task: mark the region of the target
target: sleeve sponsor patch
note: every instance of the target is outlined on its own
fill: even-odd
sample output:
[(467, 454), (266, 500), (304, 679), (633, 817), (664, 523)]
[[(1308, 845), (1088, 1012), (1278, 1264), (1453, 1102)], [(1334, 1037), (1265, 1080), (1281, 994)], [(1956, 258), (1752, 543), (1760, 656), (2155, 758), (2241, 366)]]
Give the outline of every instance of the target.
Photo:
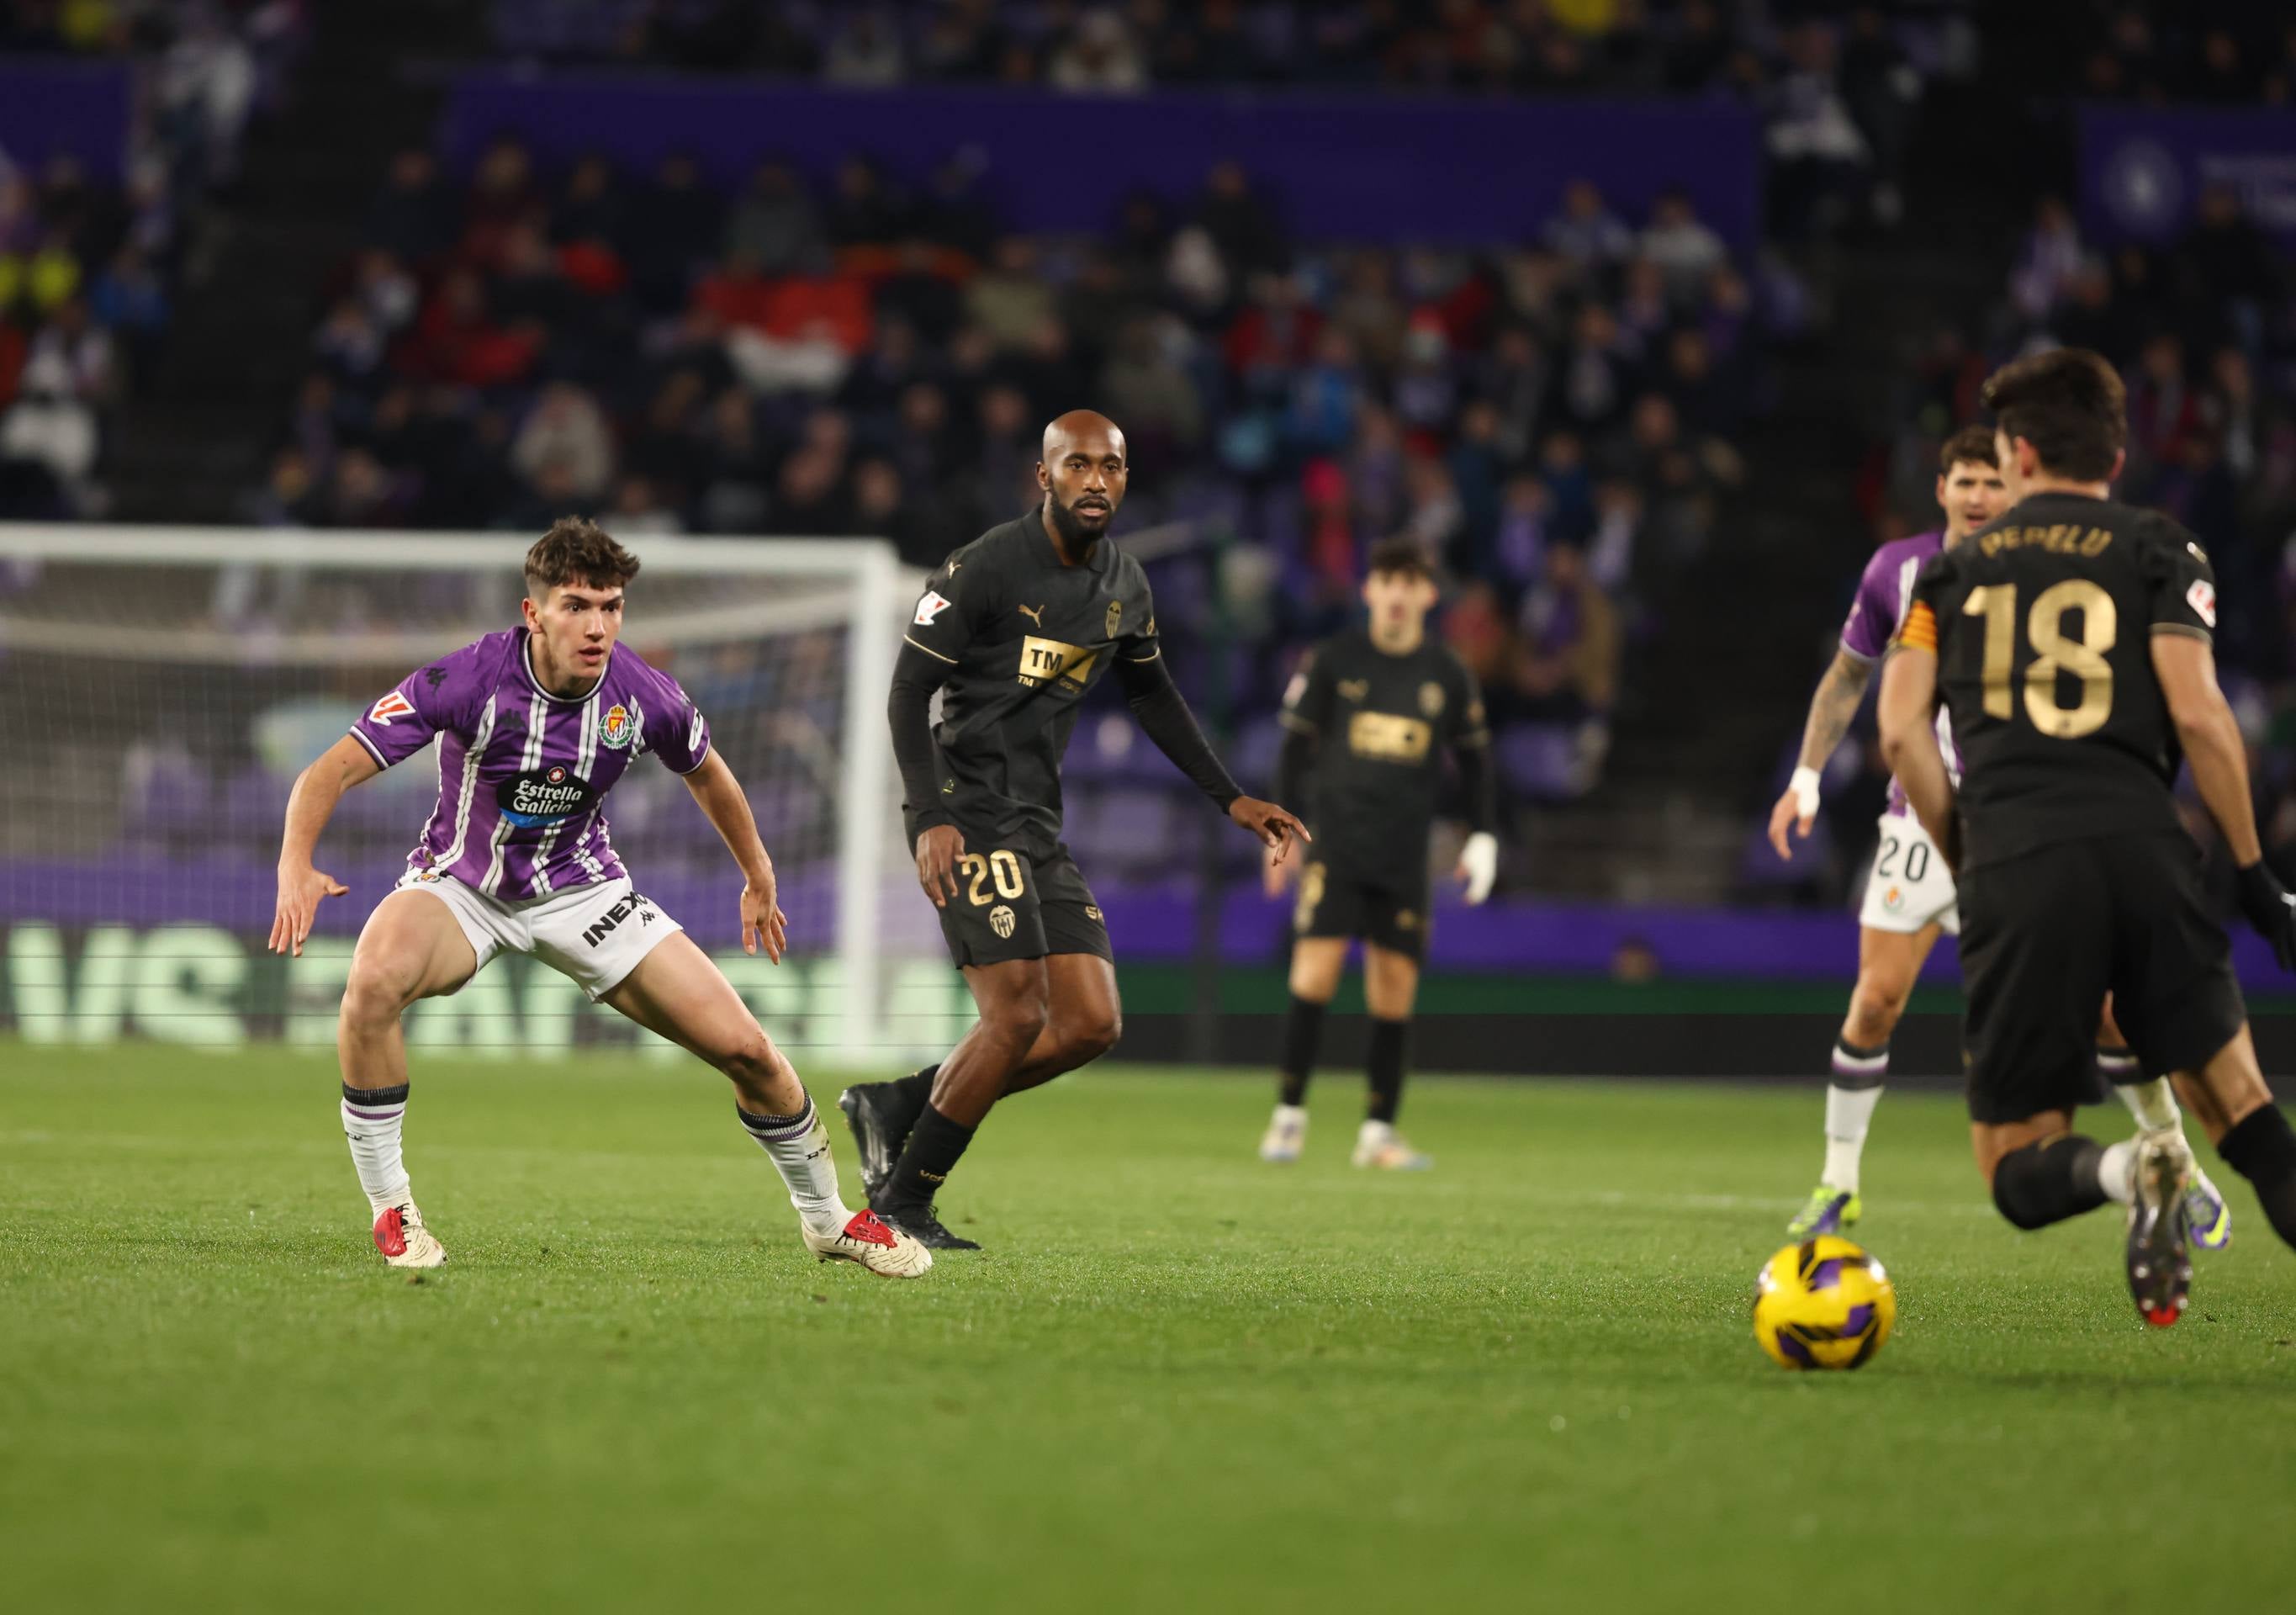
[(2206, 578), (2195, 578), (2190, 586), (2185, 595), (2187, 604), (2204, 624), (2212, 629), (2217, 623), (2216, 597), (2212, 584)]
[(368, 722), (388, 728), (394, 718), (416, 716), (414, 705), (403, 692), (395, 689), (377, 701), (366, 715)]
[(1296, 709), (1306, 693), (1308, 685), (1308, 676), (1305, 670), (1294, 673), (1287, 686), (1283, 698), (1283, 707), (1287, 709)]
[(949, 608), (952, 603), (937, 592), (929, 590), (919, 601), (913, 621), (915, 626), (930, 627), (939, 615)]

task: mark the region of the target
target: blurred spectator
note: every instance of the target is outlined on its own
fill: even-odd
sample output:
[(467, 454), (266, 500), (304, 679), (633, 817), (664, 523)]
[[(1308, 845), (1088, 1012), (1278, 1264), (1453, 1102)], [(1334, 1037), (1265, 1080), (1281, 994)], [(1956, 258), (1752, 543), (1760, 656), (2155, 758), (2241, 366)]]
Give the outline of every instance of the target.
[(1575, 721), (1608, 713), (1616, 699), (1623, 646), (1615, 606), (1592, 578), (1584, 551), (1576, 544), (1555, 543), (1546, 547), (1544, 574), (1525, 596), (1519, 614), (1525, 649), (1513, 684), (1526, 710), (1532, 716)]
[(845, 19), (829, 42), (823, 56), (823, 75), (830, 83), (851, 86), (884, 87), (900, 84), (906, 76), (906, 65), (898, 31), (883, 12), (870, 4), (849, 7)]
[(510, 448), (510, 463), (533, 484), (538, 484), (545, 466), (562, 475), (565, 496), (579, 503), (594, 503), (603, 493), (615, 468), (615, 444), (604, 416), (591, 395), (571, 383), (555, 382), (544, 388), (518, 430)]
[(1145, 86), (1148, 77), (1124, 20), (1111, 10), (1096, 10), (1087, 12), (1047, 57), (1045, 79), (1051, 88), (1068, 93), (1121, 93), (1137, 91)]
[(1626, 258), (1635, 246), (1634, 236), (1626, 225), (1606, 204), (1599, 189), (1590, 180), (1573, 180), (1565, 189), (1561, 209), (1544, 225), (1543, 242), (1550, 250), (1589, 274), (1606, 271)]

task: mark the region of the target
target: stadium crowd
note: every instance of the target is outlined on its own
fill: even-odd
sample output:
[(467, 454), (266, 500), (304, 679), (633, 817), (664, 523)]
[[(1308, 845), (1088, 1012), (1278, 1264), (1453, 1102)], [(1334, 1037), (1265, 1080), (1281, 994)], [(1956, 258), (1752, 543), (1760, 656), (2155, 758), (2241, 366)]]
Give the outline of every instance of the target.
[(10, 0), (0, 7), (0, 55), (125, 58), (135, 71), (132, 119), (121, 172), (101, 172), (71, 153), (53, 153), (37, 165), (17, 161), (0, 144), (0, 515), (53, 517), (102, 515), (106, 504), (98, 474), (112, 413), (121, 396), (148, 380), (170, 320), (191, 217), (214, 189), (231, 181), (249, 120), (275, 101), (307, 31), (299, 0)]
[[(634, 177), (594, 158), (553, 175), (504, 140), (458, 184), (423, 151), (399, 153), (373, 207), (365, 249), (342, 272), (265, 487), (250, 491), (243, 514), (264, 523), (538, 528), (566, 509), (592, 509), (625, 533), (885, 534), (922, 565), (1033, 501), (1037, 432), (1049, 416), (1087, 398), (1126, 426), (1138, 468), (1128, 526), (1182, 518), (1224, 525), (1252, 542), (1229, 574), (1267, 639), (1290, 648), (1349, 619), (1365, 548), (1398, 532), (1414, 537), (1457, 584), (1445, 631), (1486, 682), (1498, 719), (1570, 727), (1581, 742), (1539, 788), (1584, 787), (1644, 600), (1707, 541), (1718, 497), (1742, 475), (1734, 437), (1763, 393), (1765, 338), (1796, 317), (1792, 283), (1742, 266), (1680, 194), (1629, 220), (1582, 184), (1534, 240), (1469, 253), (1300, 243), (1241, 167), (1222, 164), (1184, 205), (1136, 194), (1104, 238), (1054, 240), (1003, 234), (958, 161), (914, 194), (857, 156), (822, 191), (770, 160), (732, 198), (715, 194), (684, 158)], [(1280, 649), (1241, 669), (1248, 694), (1270, 704), (1289, 668)]]
[(1076, 94), (1127, 94), (1160, 87), (1249, 86), (1552, 97), (1587, 94), (1733, 97), (1762, 113), (1773, 169), (1773, 226), (1784, 235), (1802, 236), (1869, 219), (1887, 225), (1899, 211), (1897, 182), (1926, 77), (1968, 56), (1974, 29), (1948, 6), (1901, 18), (1878, 4), (1840, 8), (1723, 4), (1720, 0), (1454, 0), (1337, 4), (1295, 0), (1136, 0), (1094, 4), (1068, 0), (908, 0), (903, 4), (824, 4), (813, 0), (608, 0), (572, 6), (555, 0), (495, 0), (492, 17), (497, 49), (514, 61), (660, 65), (685, 71), (779, 74), (869, 89), (919, 83), (997, 83)]
[[(2201, 195), (2191, 228), (2165, 248), (2089, 239), (2063, 200), (2044, 196), (2013, 251), (1997, 307), (1977, 334), (1943, 326), (1927, 340), (1897, 390), (1895, 430), (1863, 484), (1882, 537), (1914, 529), (1909, 512), (1926, 511), (1938, 446), (1960, 422), (1980, 417), (1979, 388), (2000, 363), (2046, 345), (2094, 348), (2120, 366), (2128, 393), (2129, 438), (2119, 496), (2168, 512), (2193, 531), (2208, 551), (2219, 585), (2219, 670), (2249, 741), (2262, 830), (2277, 857), (2296, 845), (2296, 262), (2249, 217), (2237, 193), (2219, 186)], [(1864, 774), (1861, 788), (1839, 795), (1841, 845), (1864, 845), (1857, 816), (1880, 797), (1879, 758), (1849, 746), (1838, 769), (1845, 780)], [(2196, 801), (2186, 816), (2205, 845), (2217, 840)], [(2216, 872), (2228, 891), (2229, 867)]]

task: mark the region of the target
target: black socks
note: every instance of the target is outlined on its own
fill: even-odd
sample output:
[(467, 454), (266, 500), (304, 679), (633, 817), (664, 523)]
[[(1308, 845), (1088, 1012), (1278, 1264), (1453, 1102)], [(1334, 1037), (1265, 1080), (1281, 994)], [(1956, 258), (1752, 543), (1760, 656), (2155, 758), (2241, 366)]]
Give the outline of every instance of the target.
[(881, 1086), (896, 1097), (902, 1119), (903, 1133), (913, 1127), (930, 1103), (932, 1087), (939, 1068), (937, 1062), (906, 1077), (890, 1080)]
[(2218, 1147), (2224, 1159), (2254, 1186), (2269, 1221), (2284, 1242), (2296, 1248), (2296, 1129), (2292, 1129), (2285, 1113), (2276, 1104), (2267, 1103), (2227, 1132)]
[(880, 1209), (930, 1206), (971, 1143), (977, 1129), (954, 1121), (928, 1103), (914, 1124), (884, 1194), (888, 1204)]
[(1280, 1067), (1280, 1102), (1288, 1106), (1302, 1106), (1316, 1056), (1326, 1005), (1294, 996), (1291, 997), (1289, 1013), (1285, 1026)]
[(1995, 1202), (2005, 1218), (2021, 1229), (2033, 1231), (2104, 1205), (2108, 1198), (2099, 1183), (2097, 1164), (2103, 1151), (2094, 1140), (2079, 1135), (2068, 1135), (2024, 1146), (2002, 1157), (1995, 1170), (1992, 1187)]
[(1396, 1120), (1404, 1078), (1403, 1064), (1407, 1021), (1374, 1019), (1371, 1021), (1367, 1068), (1370, 1094), (1367, 1119), (1391, 1125)]

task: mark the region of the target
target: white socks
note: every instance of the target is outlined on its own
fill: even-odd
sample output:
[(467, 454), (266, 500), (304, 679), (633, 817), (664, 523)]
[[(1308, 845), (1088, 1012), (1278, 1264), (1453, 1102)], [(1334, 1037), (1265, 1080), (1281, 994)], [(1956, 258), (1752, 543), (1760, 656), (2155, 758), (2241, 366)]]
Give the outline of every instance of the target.
[(2134, 1203), (2133, 1160), (2138, 1147), (2138, 1140), (2130, 1139), (2118, 1142), (2105, 1148), (2099, 1156), (2097, 1170), (2099, 1186), (2111, 1201), (2125, 1206)]
[(789, 1189), (790, 1198), (807, 1230), (817, 1234), (840, 1233), (852, 1216), (841, 1201), (829, 1135), (808, 1093), (803, 1108), (795, 1117), (755, 1116), (737, 1104), (737, 1113), (743, 1127), (766, 1152)]
[(360, 1089), (343, 1085), (340, 1116), (359, 1181), (369, 1200), (372, 1213), (378, 1215), (388, 1207), (407, 1203), (411, 1197), (409, 1181), (402, 1159), (403, 1120), (409, 1093), (408, 1084), (377, 1089)]
[(1862, 1152), (1872, 1116), (1884, 1090), (1881, 1086), (1853, 1088), (1828, 1085), (1825, 1112), (1826, 1156), (1821, 1180), (1823, 1185), (1855, 1194), (1859, 1192), (1859, 1176)]
[(2115, 1091), (2133, 1114), (2141, 1128), (2156, 1132), (2182, 1130), (2181, 1111), (2167, 1078), (2157, 1078), (2150, 1080), (2126, 1084), (2115, 1083)]

